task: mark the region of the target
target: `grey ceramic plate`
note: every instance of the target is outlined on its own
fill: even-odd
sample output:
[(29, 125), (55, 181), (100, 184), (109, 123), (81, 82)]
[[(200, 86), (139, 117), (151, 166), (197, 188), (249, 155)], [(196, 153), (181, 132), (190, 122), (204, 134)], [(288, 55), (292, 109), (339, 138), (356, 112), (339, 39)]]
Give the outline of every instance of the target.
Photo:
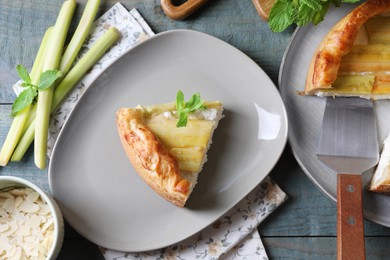
[[(231, 208), (259, 184), (275, 165), (285, 146), (287, 135), (287, 117), (282, 100), (275, 86), (258, 65), (241, 52), (224, 42), (202, 33), (191, 31), (179, 30), (162, 33), (136, 47), (106, 71), (85, 93), (72, 112), (61, 133), (54, 149), (49, 169), (49, 182), (52, 192), (62, 209), (65, 218), (79, 233), (95, 243), (105, 247), (125, 251), (140, 251), (156, 249), (181, 241), (206, 227)], [(198, 183), (185, 208), (175, 207), (154, 193), (140, 178), (134, 170), (123, 150), (118, 135), (115, 122), (115, 112), (121, 107), (171, 102), (180, 88), (187, 97), (198, 91), (205, 100), (219, 100), (224, 103), (225, 117), (216, 131), (206, 164), (199, 178)]]
[[(325, 99), (316, 97), (306, 97), (297, 95), (296, 91), (302, 91), (305, 85), (306, 75), (311, 59), (316, 48), (330, 28), (350, 11), (354, 7), (350, 5), (346, 5), (342, 8), (337, 8), (333, 9), (328, 13), (325, 21), (316, 26), (309, 26), (297, 29), (287, 50), (286, 51), (280, 72), (279, 82), (282, 98), (284, 99), (291, 127), (289, 133), (289, 142), (298, 161), (309, 178), (324, 192), (332, 199), (336, 201), (336, 183), (337, 185), (336, 173), (332, 171), (318, 161), (316, 155), (316, 150), (321, 123), (325, 105)], [(390, 197), (365, 191), (363, 195), (364, 197), (364, 216), (368, 219), (380, 224), (390, 227)], [(390, 132), (390, 100), (375, 101), (378, 130), (378, 137), (381, 144)], [(363, 184), (367, 185), (372, 175), (373, 169), (363, 174)]]

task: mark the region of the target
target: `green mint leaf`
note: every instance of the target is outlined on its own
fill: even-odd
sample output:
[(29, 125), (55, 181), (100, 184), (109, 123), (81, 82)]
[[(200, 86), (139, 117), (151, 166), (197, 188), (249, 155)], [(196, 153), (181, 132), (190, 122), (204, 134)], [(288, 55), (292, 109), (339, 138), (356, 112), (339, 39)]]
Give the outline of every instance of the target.
[(16, 67), (17, 72), (19, 76), (22, 80), (23, 81), (26, 83), (30, 84), (31, 83), (31, 79), (29, 74), (27, 70), (22, 64), (18, 64)]
[(279, 32), (283, 31), (289, 26), (293, 23), (294, 5), (295, 4), (291, 1), (283, 0), (277, 0), (273, 6), (270, 12), (269, 17), (269, 25), (272, 31), (275, 32)]
[(176, 98), (176, 108), (178, 112), (182, 110), (185, 106), (184, 95), (182, 92), (182, 91), (179, 90), (177, 93)]
[(323, 6), (322, 10), (318, 12), (316, 12), (313, 16), (312, 22), (315, 26), (316, 25), (323, 21), (327, 12), (329, 8), (329, 3), (325, 3)]
[(47, 88), (51, 87), (56, 80), (62, 76), (62, 72), (58, 70), (47, 70), (41, 74), (40, 80), (38, 85), (38, 89), (41, 90), (47, 89)]
[(193, 112), (204, 107), (203, 104), (203, 102), (200, 97), (200, 94), (196, 93), (198, 94), (194, 94), (190, 99), (185, 105), (185, 107), (190, 111), (188, 112)]
[(188, 116), (186, 112), (181, 112), (178, 114), (179, 118), (178, 121), (176, 125), (176, 127), (185, 127), (187, 124), (188, 120)]
[(194, 106), (198, 101), (199, 99), (200, 101), (200, 95), (198, 94), (193, 94), (189, 100), (190, 101), (186, 102), (186, 108), (190, 108)]
[(188, 113), (190, 113), (202, 108), (204, 108), (204, 103), (201, 99), (200, 95), (196, 94), (192, 95), (192, 96), (188, 102), (185, 102), (184, 98), (184, 94), (180, 91), (178, 91), (176, 97), (176, 107), (178, 118), (179, 118), (176, 126), (179, 127), (184, 127), (187, 125), (188, 119)]
[(305, 5), (303, 5), (298, 8), (297, 17), (297, 18), (296, 22), (298, 26), (302, 26), (307, 24), (308, 23), (312, 21), (313, 11), (312, 9)]
[(356, 3), (361, 0), (276, 0), (276, 1), (271, 9), (268, 22), (270, 27), (273, 32), (279, 32), (283, 31), (288, 28), (292, 24), (296, 24), (299, 26), (303, 26), (309, 23), (313, 23), (315, 25), (319, 24), (324, 18), (329, 8), (330, 4), (340, 7), (344, 3)]
[[(317, 24), (322, 21), (328, 9), (329, 3), (330, 2), (323, 2), (322, 4), (316, 3), (320, 5), (316, 7), (315, 6), (316, 10), (314, 10), (311, 6), (304, 4), (298, 7), (298, 10), (295, 22), (298, 26), (303, 26), (311, 22), (316, 25)], [(309, 2), (314, 0), (303, 0)]]
[(187, 113), (185, 110), (185, 105), (184, 94), (179, 90), (176, 95), (176, 108), (179, 119), (176, 126), (178, 127), (182, 127), (186, 126), (187, 122)]
[(321, 2), (320, 2), (317, 0), (302, 0), (300, 1), (301, 5), (302, 6), (306, 5), (307, 6), (314, 11), (318, 12), (322, 10), (322, 7)]
[(14, 116), (19, 112), (32, 103), (34, 99), (37, 95), (37, 90), (36, 90), (32, 88), (28, 88), (24, 90), (20, 93), (20, 94), (15, 100), (12, 106), (12, 115)]

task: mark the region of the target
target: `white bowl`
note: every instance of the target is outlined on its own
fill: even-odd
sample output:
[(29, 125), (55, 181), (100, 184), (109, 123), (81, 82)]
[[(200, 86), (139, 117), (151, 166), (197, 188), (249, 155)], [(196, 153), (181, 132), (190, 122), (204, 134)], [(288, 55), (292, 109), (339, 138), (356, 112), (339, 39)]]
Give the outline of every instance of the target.
[(54, 224), (54, 233), (53, 242), (49, 251), (46, 259), (55, 259), (58, 255), (61, 249), (64, 237), (64, 223), (62, 214), (58, 205), (55, 201), (52, 196), (48, 194), (37, 186), (29, 181), (22, 178), (10, 176), (0, 176), (0, 190), (4, 189), (4, 188), (16, 186), (21, 187), (27, 187), (32, 189), (39, 193), (41, 197), (48, 205), (51, 210), (53, 216)]

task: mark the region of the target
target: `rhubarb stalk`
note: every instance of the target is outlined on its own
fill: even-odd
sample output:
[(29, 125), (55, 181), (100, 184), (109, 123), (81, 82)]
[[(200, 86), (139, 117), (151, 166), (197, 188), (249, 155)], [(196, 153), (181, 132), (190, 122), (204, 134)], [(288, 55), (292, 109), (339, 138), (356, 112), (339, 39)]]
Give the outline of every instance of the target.
[(98, 10), (100, 4), (100, 0), (89, 0), (87, 3), (82, 16), (74, 34), (73, 35), (62, 57), (61, 62), (59, 68), (64, 76), (68, 72), (72, 65), (75, 59), (85, 40), (89, 33)]
[[(75, 0), (67, 0), (62, 6), (52, 33), (47, 51), (45, 60), (42, 71), (58, 69), (59, 67), (65, 41), (71, 21), (76, 5)], [(53, 93), (53, 86), (52, 86), (45, 90), (40, 90), (38, 94), (37, 109), (35, 127), (34, 159), (35, 163), (38, 168), (43, 169), (46, 167), (46, 157), (48, 133), (48, 129)]]

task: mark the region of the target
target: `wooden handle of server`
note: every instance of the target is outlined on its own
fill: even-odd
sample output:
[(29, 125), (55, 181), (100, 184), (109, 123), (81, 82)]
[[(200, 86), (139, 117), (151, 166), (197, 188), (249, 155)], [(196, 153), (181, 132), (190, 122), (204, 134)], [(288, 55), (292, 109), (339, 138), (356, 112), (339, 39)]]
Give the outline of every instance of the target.
[(338, 218), (337, 229), (337, 249), (338, 259), (348, 260), (351, 259), (360, 260), (365, 259), (365, 249), (364, 230), (363, 217), (362, 188), (361, 175), (345, 174), (338, 174), (337, 203)]

